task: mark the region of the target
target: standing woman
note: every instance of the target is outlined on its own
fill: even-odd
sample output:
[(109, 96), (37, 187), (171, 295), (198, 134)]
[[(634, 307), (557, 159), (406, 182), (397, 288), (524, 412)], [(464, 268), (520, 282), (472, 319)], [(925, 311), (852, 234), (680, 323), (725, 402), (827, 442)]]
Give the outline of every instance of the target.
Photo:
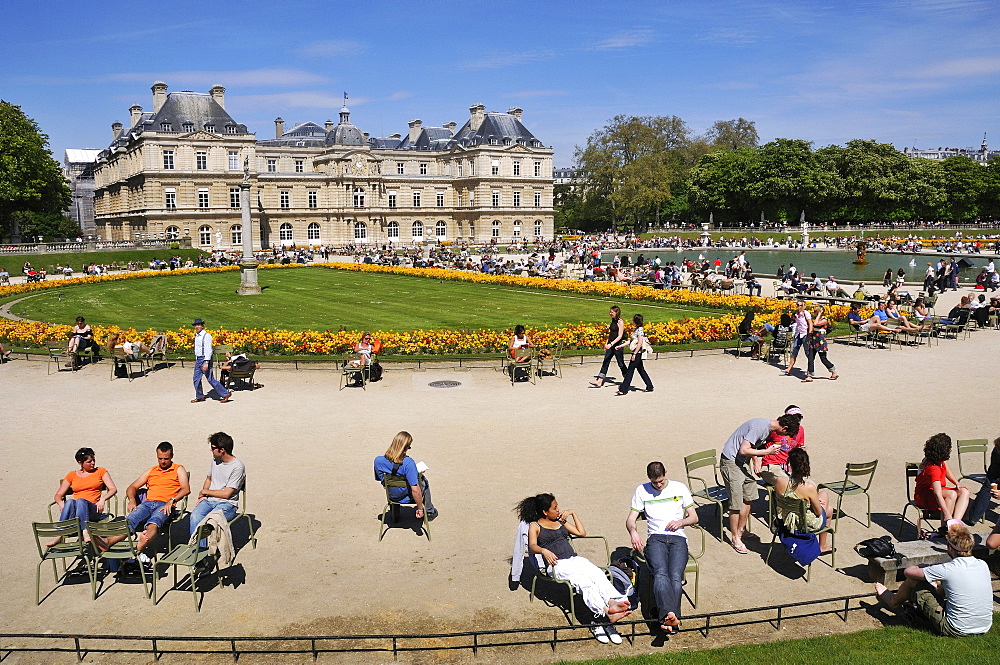
[(613, 305), (609, 312), (611, 319), (608, 328), (608, 340), (604, 346), (605, 354), (600, 371), (595, 381), (591, 381), (590, 385), (600, 388), (605, 383), (611, 360), (615, 359), (623, 377), (627, 374), (627, 370), (624, 360), (624, 352), (620, 345), (624, 337), (624, 325), (621, 319), (620, 307)]
[(792, 345), (789, 364), (783, 374), (790, 375), (795, 364), (800, 349), (806, 344), (807, 338), (811, 329), (811, 315), (806, 309), (804, 300), (798, 299), (796, 303), (797, 309), (794, 315), (794, 321)]
[(839, 378), (834, 365), (827, 357), (828, 345), (826, 336), (831, 325), (825, 314), (825, 306), (820, 305), (817, 310), (816, 316), (810, 320), (808, 324), (809, 332), (806, 347), (806, 354), (808, 362), (806, 376), (801, 382), (812, 382), (815, 366), (815, 359), (818, 354), (822, 363), (831, 373), (830, 380), (835, 380)]
[(890, 287), (893, 282), (893, 273), (891, 268), (888, 268), (884, 276), (883, 281), (883, 287)]
[[(105, 508), (107, 500), (116, 495), (117, 489), (108, 471), (104, 468), (96, 466), (96, 456), (93, 448), (83, 447), (75, 453), (75, 458), (80, 468), (67, 474), (62, 480), (53, 500), (60, 508), (60, 521), (74, 519), (79, 519), (84, 541), (90, 542), (91, 537), (86, 527), (87, 521), (96, 521)], [(60, 538), (46, 544), (50, 546), (58, 543)], [(66, 497), (72, 489), (72, 496)]]
[[(635, 329), (628, 344), (631, 351), (628, 367), (616, 395), (626, 395), (630, 390), (633, 375), (637, 371), (644, 382), (645, 386), (644, 392), (653, 392), (654, 388), (652, 383), (643, 366), (643, 360), (647, 357), (650, 347), (643, 330), (644, 318), (642, 314), (635, 314), (633, 318)], [(625, 345), (625, 341), (618, 345), (622, 349)]]

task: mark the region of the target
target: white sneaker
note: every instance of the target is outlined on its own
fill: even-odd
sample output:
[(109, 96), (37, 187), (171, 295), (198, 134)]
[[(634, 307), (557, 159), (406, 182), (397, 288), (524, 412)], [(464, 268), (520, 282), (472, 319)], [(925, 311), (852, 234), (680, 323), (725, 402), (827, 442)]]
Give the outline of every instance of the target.
[(617, 645), (622, 643), (622, 638), (612, 624), (604, 628), (611, 642), (612, 643)]
[(152, 558), (142, 552), (138, 552), (138, 560), (143, 564), (148, 564), (152, 563)]
[(605, 627), (601, 626), (593, 626), (589, 629), (593, 635), (601, 644), (607, 644), (611, 641), (605, 629)]

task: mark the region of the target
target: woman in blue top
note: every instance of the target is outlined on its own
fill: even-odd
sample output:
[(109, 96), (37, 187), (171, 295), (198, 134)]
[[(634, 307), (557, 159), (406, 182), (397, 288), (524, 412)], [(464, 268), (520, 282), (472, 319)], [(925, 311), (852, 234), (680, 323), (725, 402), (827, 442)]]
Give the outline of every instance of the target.
[(419, 473), (415, 462), (406, 454), (412, 444), (412, 437), (407, 431), (401, 431), (395, 437), (384, 455), (376, 457), (374, 461), (374, 474), (377, 481), (381, 482), (386, 474), (405, 476), (408, 488), (396, 487), (390, 488), (390, 496), (393, 500), (403, 503), (414, 503), (416, 507), (415, 518), (423, 519), (425, 508), (429, 519), (433, 519), (439, 514), (432, 504), (429, 483), (423, 474)]

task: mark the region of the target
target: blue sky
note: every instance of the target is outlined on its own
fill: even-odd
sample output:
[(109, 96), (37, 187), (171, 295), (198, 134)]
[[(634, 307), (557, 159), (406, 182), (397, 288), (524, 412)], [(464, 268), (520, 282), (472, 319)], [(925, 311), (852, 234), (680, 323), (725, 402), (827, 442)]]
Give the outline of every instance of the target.
[(994, 149), (1000, 147), (1000, 4), (995, 0), (954, 0), (843, 2), (704, 1), (700, 2), (481, 1), (445, 2), (198, 2), (143, 3), (2, 0), (0, 8), (0, 98), (20, 105), (48, 134), (57, 160), (65, 148), (103, 148), (110, 142), (112, 121), (127, 122), (131, 103), (151, 109), (150, 84), (161, 78), (173, 89), (206, 92), (214, 83), (225, 85), (227, 111), (264, 139), (273, 136), (276, 115), (287, 123), (335, 119), (346, 90), (354, 124), (376, 136), (407, 131), (407, 121), (418, 117), (427, 125), (467, 121), (469, 105), (480, 101), (490, 110), (524, 109), (523, 121), (542, 142), (555, 148), (555, 165), (571, 165), (574, 148), (615, 115), (678, 115), (699, 133), (716, 120), (742, 117), (755, 121), (763, 142), (778, 137), (812, 140), (817, 147), (858, 138), (923, 147), (978, 145), (986, 131)]

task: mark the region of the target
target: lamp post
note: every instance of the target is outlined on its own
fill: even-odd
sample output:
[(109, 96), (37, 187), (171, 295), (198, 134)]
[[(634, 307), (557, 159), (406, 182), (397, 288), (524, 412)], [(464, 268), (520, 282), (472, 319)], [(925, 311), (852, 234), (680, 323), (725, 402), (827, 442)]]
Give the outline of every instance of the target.
[(249, 168), (249, 158), (245, 156), (244, 165), (244, 174), (240, 193), (243, 254), (240, 264), (241, 283), (236, 293), (243, 296), (252, 295), (260, 295), (262, 290), (258, 282), (258, 264), (253, 255), (253, 250), (250, 205), (250, 192), (251, 186)]

